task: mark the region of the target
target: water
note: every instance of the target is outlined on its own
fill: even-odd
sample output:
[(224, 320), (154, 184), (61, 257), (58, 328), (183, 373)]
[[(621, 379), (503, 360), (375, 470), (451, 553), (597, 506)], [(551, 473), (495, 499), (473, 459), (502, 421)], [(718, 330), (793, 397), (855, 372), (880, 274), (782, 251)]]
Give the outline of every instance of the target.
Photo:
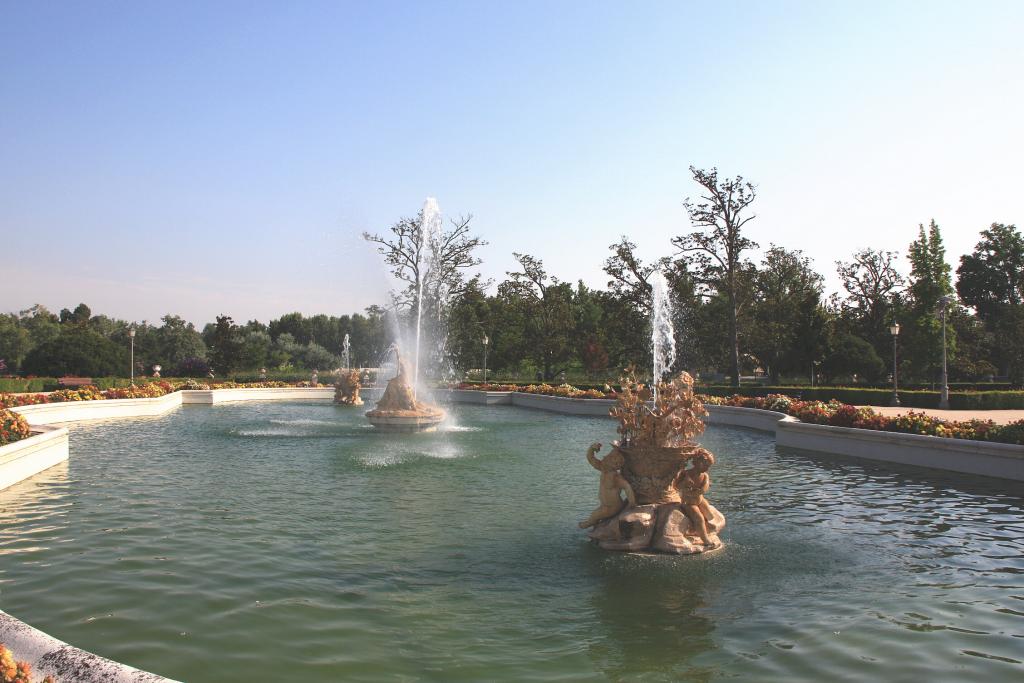
[(345, 370), (350, 370), (350, 351), (351, 347), (349, 334), (346, 333), (343, 340), (342, 357), (343, 366)]
[(77, 646), (185, 681), (424, 681), (767, 680), (1018, 680), (1024, 671), (1024, 488), (965, 476), (918, 476), (853, 461), (777, 450), (768, 434), (711, 426), (702, 441), (718, 455), (709, 499), (728, 516), (724, 549), (705, 557), (636, 556), (602, 552), (574, 526), (596, 506), (597, 475), (583, 457), (587, 444), (613, 438), (615, 422), (598, 418), (571, 418), (507, 407), (454, 406), (460, 429), (439, 434), (387, 435), (369, 429), (360, 410), (325, 404), (268, 403), (186, 407), (166, 416), (74, 427), (71, 462), (0, 493), (0, 607)]
[[(439, 254), (442, 220), (439, 206), (435, 198), (428, 197), (423, 204), (420, 240), (420, 248), (417, 253), (417, 316), (416, 321), (413, 390), (416, 397), (420, 382), (420, 365), (421, 337), (423, 330), (424, 293), (433, 283), (436, 287), (439, 282), (439, 265), (437, 261)], [(428, 295), (427, 302), (437, 305), (438, 292), (434, 292), (432, 297)]]
[(661, 271), (656, 271), (651, 275), (652, 295), (651, 326), (652, 330), (653, 384), (657, 397), (657, 385), (670, 370), (675, 360), (676, 353), (671, 304), (666, 281)]

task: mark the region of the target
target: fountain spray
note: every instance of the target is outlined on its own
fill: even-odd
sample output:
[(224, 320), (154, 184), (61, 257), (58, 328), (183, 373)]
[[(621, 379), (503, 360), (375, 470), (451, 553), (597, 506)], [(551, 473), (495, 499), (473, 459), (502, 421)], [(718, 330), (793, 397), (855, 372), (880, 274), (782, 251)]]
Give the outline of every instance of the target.
[(665, 278), (660, 271), (655, 271), (651, 276), (650, 282), (652, 289), (651, 323), (652, 331), (653, 387), (654, 398), (657, 402), (659, 383), (675, 361), (676, 353), (671, 303)]
[(441, 214), (436, 198), (428, 197), (423, 205), (420, 235), (420, 242), (417, 254), (417, 306), (413, 388), (414, 397), (418, 391), (420, 374), (420, 356), (423, 307), (423, 293), (432, 276), (436, 277), (435, 257), (442, 226)]

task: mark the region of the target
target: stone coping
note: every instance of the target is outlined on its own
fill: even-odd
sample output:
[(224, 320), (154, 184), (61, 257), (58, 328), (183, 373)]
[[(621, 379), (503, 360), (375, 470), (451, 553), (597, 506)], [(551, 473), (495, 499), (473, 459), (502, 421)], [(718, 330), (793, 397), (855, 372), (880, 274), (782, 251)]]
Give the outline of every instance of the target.
[(40, 680), (47, 675), (52, 675), (58, 683), (175, 683), (173, 680), (106, 659), (74, 647), (24, 623), (7, 613), (0, 611), (0, 638), (18, 661), (27, 661), (32, 665), (33, 681)]
[[(809, 424), (781, 412), (743, 407), (708, 405), (708, 423), (750, 428), (773, 433), (778, 446), (938, 470), (943, 470), (1015, 481), (1024, 481), (1024, 446), (923, 435)], [(611, 399), (577, 399), (519, 392), (486, 392), (471, 390), (451, 390), (448, 395), (452, 401), (490, 405), (516, 405), (572, 415), (607, 416), (608, 409), (615, 401)]]

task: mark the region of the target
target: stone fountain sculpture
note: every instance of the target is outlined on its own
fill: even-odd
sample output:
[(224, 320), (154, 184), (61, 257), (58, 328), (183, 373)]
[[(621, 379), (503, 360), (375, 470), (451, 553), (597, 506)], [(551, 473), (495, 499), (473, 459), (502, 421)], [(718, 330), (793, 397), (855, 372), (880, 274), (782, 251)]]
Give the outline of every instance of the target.
[(405, 364), (398, 355), (397, 360), (398, 374), (389, 381), (382, 396), (374, 409), (365, 413), (371, 424), (379, 429), (387, 431), (431, 431), (445, 418), (445, 412), (435, 405), (418, 400), (414, 389), (409, 379)]
[(361, 378), (359, 370), (339, 369), (335, 389), (334, 402), (338, 404), (355, 406), (364, 405), (360, 396), (361, 384)]
[(691, 440), (705, 430), (702, 418), (708, 414), (702, 403), (693, 393), (693, 378), (685, 372), (669, 382), (658, 383), (655, 393), (636, 381), (634, 371), (630, 369), (621, 381), (622, 389), (609, 415), (618, 419), (620, 440), (614, 442), (611, 452), (601, 461), (596, 455), (603, 445), (596, 443), (587, 450), (587, 459), (601, 474), (599, 494), (600, 506), (578, 526), (593, 529), (588, 535), (604, 549), (626, 551), (656, 551), (679, 554), (694, 554), (721, 547), (718, 534), (725, 526), (724, 516), (704, 498), (710, 486), (709, 468), (714, 464), (714, 455)]

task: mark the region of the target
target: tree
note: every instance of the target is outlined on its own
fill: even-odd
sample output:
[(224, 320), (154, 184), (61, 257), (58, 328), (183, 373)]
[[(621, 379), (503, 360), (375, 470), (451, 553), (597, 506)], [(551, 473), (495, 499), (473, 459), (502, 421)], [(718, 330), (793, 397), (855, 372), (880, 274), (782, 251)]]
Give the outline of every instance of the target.
[[(396, 307), (404, 311), (415, 310), (419, 297), (420, 287), (430, 279), (429, 288), (453, 298), (462, 295), (466, 283), (464, 271), (480, 264), (481, 260), (473, 254), (476, 249), (487, 244), (481, 237), (470, 235), (471, 214), (450, 221), (450, 228), (433, 237), (424, 224), (424, 214), (421, 210), (415, 218), (401, 218), (390, 228), (391, 236), (363, 232), (363, 239), (378, 245), (377, 249), (396, 278), (406, 284), (406, 288), (393, 294)], [(433, 273), (425, 272), (428, 262), (433, 266)]]
[(281, 316), (279, 319), (271, 321), (269, 325), (269, 332), (272, 338), (276, 341), (281, 334), (289, 334), (296, 341), (301, 344), (308, 344), (312, 339), (312, 326), (310, 321), (304, 317), (301, 312), (293, 312)]
[(273, 342), (268, 332), (257, 329), (251, 329), (248, 325), (241, 330), (241, 334), (238, 364), (241, 369), (257, 369), (262, 368), (269, 364), (276, 365), (275, 363), (270, 363), (270, 354)]
[(240, 359), (242, 346), (238, 327), (234, 323), (230, 316), (221, 315), (216, 318), (215, 326), (210, 335), (210, 360), (214, 371), (223, 376), (228, 374), (238, 366)]
[(468, 369), (482, 367), (483, 348), (482, 339), (487, 334), (489, 342), (493, 342), (494, 329), (492, 324), (491, 305), (478, 277), (471, 279), (461, 296), (453, 303), (450, 313), (449, 326), (448, 348), (453, 365), (458, 371), (463, 372)]
[(869, 249), (857, 251), (850, 262), (836, 261), (837, 270), (847, 295), (842, 307), (844, 318), (852, 323), (852, 332), (869, 341), (880, 355), (890, 343), (889, 327), (896, 319), (900, 301), (900, 294), (906, 281), (895, 268), (895, 261), (898, 257), (898, 252)]
[[(939, 227), (932, 219), (927, 230), (920, 224), (918, 238), (910, 244), (908, 257), (911, 263), (910, 283), (908, 288), (910, 311), (910, 318), (904, 348), (912, 350), (908, 355), (910, 375), (926, 379), (937, 379), (937, 373), (942, 361), (942, 341), (943, 333), (941, 319), (937, 309), (941, 297), (953, 294), (950, 265), (945, 261), (945, 252)], [(951, 359), (955, 354), (956, 348), (955, 332), (947, 320), (946, 339), (947, 353)]]
[(956, 288), (961, 300), (974, 309), (992, 337), (993, 358), (998, 364), (1001, 374), (1009, 375), (1016, 359), (1024, 358), (1024, 335), (1020, 334), (1024, 317), (1024, 238), (1015, 226), (993, 223), (989, 229), (982, 231), (980, 240), (972, 253), (961, 257)]
[(526, 346), (526, 355), (541, 369), (544, 380), (550, 380), (566, 368), (573, 354), (573, 341), (572, 290), (569, 284), (548, 276), (540, 260), (526, 254), (514, 253), (514, 257), (521, 266), (521, 271), (508, 272), (509, 279), (499, 285), (499, 295), (521, 310), (525, 324), (524, 334)]
[(114, 376), (128, 376), (130, 363), (128, 349), (120, 347), (96, 332), (78, 324), (68, 325), (60, 335), (34, 348), (25, 358), (22, 369), (25, 373), (43, 376), (56, 376), (73, 375), (93, 377)]
[(60, 323), (83, 324), (88, 323), (91, 317), (91, 310), (86, 304), (81, 303), (72, 311), (66, 308), (61, 310), (60, 315)]
[(29, 332), (32, 346), (36, 346), (56, 338), (61, 330), (58, 317), (38, 303), (29, 309), (20, 311), (18, 315), (21, 326)]
[(155, 329), (155, 334), (157, 361), (165, 368), (174, 368), (188, 358), (194, 358), (205, 359), (207, 355), (207, 348), (201, 336), (192, 323), (185, 321), (179, 316), (170, 314), (162, 317), (162, 326)]
[(32, 349), (32, 341), (29, 332), (21, 326), (19, 318), (12, 314), (1, 314), (0, 319), (0, 360), (3, 360), (7, 368), (6, 372), (14, 372), (20, 365), (26, 355)]
[(773, 382), (778, 383), (782, 371), (807, 369), (816, 358), (807, 353), (811, 345), (799, 345), (797, 340), (821, 336), (823, 330), (815, 329), (816, 313), (820, 306), (824, 279), (814, 271), (810, 261), (798, 250), (792, 251), (773, 245), (764, 255), (761, 267), (754, 277), (754, 302), (752, 306), (753, 327), (758, 332), (749, 339), (748, 346), (771, 376)]
[(608, 247), (614, 253), (604, 261), (603, 270), (609, 277), (608, 287), (612, 294), (632, 304), (645, 315), (649, 315), (652, 305), (651, 296), (653, 290), (649, 280), (655, 271), (667, 269), (669, 259), (663, 258), (653, 263), (645, 264), (635, 254), (636, 244), (629, 240), (626, 236), (622, 236), (619, 242)]
[(822, 362), (822, 370), (825, 376), (831, 381), (841, 377), (852, 377), (874, 381), (883, 376), (885, 372), (885, 364), (868, 341), (844, 332), (836, 337)]
[(703, 170), (690, 166), (693, 178), (704, 191), (696, 203), (688, 198), (684, 203), (691, 222), (699, 231), (672, 238), (671, 242), (676, 248), (678, 254), (693, 262), (695, 280), (704, 287), (724, 294), (728, 300), (730, 358), (733, 384), (738, 387), (740, 383), (739, 314), (738, 293), (743, 265), (742, 255), (745, 250), (757, 248), (758, 244), (742, 236), (742, 229), (755, 215), (743, 215), (756, 197), (755, 187), (740, 176), (720, 180), (717, 169)]

